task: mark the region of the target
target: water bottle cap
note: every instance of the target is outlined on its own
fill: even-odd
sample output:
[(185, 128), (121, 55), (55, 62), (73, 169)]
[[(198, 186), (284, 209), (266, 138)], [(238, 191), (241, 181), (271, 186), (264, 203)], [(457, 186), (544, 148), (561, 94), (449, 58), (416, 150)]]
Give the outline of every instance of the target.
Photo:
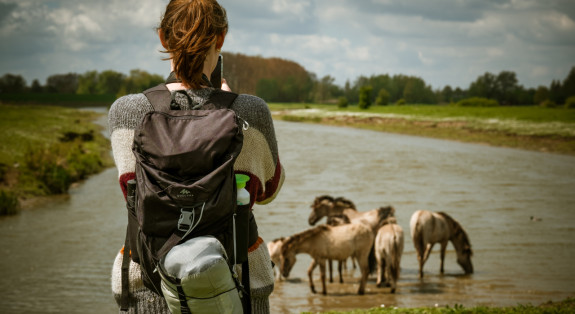
[(240, 174), (235, 174), (237, 188), (240, 189), (245, 187), (246, 186), (246, 182), (249, 181), (250, 177), (246, 175)]

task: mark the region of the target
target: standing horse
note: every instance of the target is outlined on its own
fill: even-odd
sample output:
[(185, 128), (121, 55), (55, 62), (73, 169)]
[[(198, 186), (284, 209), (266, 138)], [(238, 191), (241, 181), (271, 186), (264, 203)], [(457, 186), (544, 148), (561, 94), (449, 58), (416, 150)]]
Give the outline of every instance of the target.
[(378, 267), (377, 270), (377, 286), (381, 287), (385, 284), (391, 287), (391, 293), (395, 293), (400, 270), (400, 263), (404, 245), (404, 238), (403, 229), (397, 223), (390, 223), (383, 226), (379, 229), (375, 239), (375, 253)]
[[(350, 223), (350, 221), (348, 217), (344, 215), (336, 215), (332, 216), (328, 216), (327, 219), (326, 224), (332, 226), (336, 226)], [(343, 280), (342, 269), (343, 267), (346, 262), (345, 260), (341, 261), (341, 259), (338, 263), (339, 282), (343, 284)], [(333, 284), (333, 265), (332, 260), (328, 260), (329, 276), (329, 282)], [(352, 258), (352, 262), (355, 270), (355, 260), (354, 262)]]
[(444, 212), (435, 212), (420, 210), (414, 213), (411, 218), (410, 223), (411, 234), (416, 251), (419, 263), (419, 277), (423, 278), (423, 268), (424, 264), (428, 258), (435, 243), (441, 243), (440, 264), (440, 273), (444, 274), (444, 260), (446, 248), (450, 240), (456, 251), (458, 264), (462, 267), (466, 274), (473, 274), (473, 266), (471, 260), (472, 253), (470, 241), (466, 233), (458, 222)]
[(366, 225), (353, 223), (338, 226), (320, 225), (288, 237), (283, 241), (280, 260), (281, 269), (283, 277), (288, 277), (296, 261), (296, 255), (300, 253), (306, 253), (310, 255), (313, 260), (308, 270), (309, 284), (312, 292), (316, 293), (313, 281), (313, 270), (319, 265), (322, 284), (322, 292), (325, 296), (327, 292), (326, 288), (325, 263), (327, 259), (336, 260), (343, 260), (351, 257), (357, 260), (361, 273), (361, 277), (358, 294), (364, 294), (369, 272), (368, 257), (372, 247), (374, 237), (372, 232)]
[(318, 221), (325, 216), (330, 217), (330, 216), (343, 215), (347, 216), (352, 223), (363, 223), (367, 225), (371, 228), (374, 235), (375, 235), (380, 227), (385, 224), (388, 217), (393, 217), (395, 211), (393, 207), (389, 206), (361, 212), (357, 210), (353, 202), (342, 197), (334, 198), (327, 195), (316, 197), (312, 205), (311, 204), (312, 211), (308, 219), (309, 225), (314, 225)]

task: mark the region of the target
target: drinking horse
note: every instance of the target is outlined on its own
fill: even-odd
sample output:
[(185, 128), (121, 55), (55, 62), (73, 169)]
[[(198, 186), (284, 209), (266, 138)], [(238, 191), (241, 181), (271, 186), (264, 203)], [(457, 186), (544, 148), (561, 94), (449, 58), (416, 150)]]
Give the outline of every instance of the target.
[(319, 264), (320, 270), (320, 276), (322, 283), (322, 292), (325, 296), (327, 292), (326, 287), (325, 264), (326, 260), (344, 260), (350, 257), (355, 258), (359, 266), (361, 273), (361, 277), (358, 294), (364, 294), (369, 272), (368, 258), (373, 244), (374, 236), (369, 227), (363, 224), (352, 223), (338, 226), (321, 225), (293, 235), (284, 239), (282, 246), (280, 258), (280, 268), (284, 277), (288, 277), (296, 261), (296, 255), (302, 253), (309, 254), (313, 260), (308, 269), (308, 275), (310, 288), (313, 293), (317, 293), (313, 283), (313, 271)]
[(280, 237), (280, 238), (275, 239), (267, 243), (267, 245), (271, 260), (276, 267), (273, 268), (275, 280), (281, 281), (282, 280), (281, 271), (275, 269), (280, 266), (280, 259), (281, 249), (283, 242), (285, 238), (284, 237)]
[(391, 293), (395, 293), (395, 292), (400, 271), (400, 263), (404, 245), (404, 236), (403, 229), (397, 223), (390, 221), (390, 223), (383, 226), (379, 229), (375, 239), (375, 254), (377, 262), (377, 280), (376, 284), (379, 288), (385, 285), (391, 287)]
[(419, 277), (423, 278), (423, 267), (430, 254), (435, 243), (440, 243), (441, 247), (440, 256), (440, 273), (444, 274), (444, 259), (447, 245), (450, 240), (456, 250), (457, 258), (457, 263), (462, 267), (466, 274), (473, 274), (473, 266), (471, 260), (472, 253), (470, 241), (466, 233), (458, 222), (446, 213), (442, 212), (435, 212), (420, 210), (414, 213), (411, 218), (410, 223), (411, 234), (416, 251), (419, 264)]

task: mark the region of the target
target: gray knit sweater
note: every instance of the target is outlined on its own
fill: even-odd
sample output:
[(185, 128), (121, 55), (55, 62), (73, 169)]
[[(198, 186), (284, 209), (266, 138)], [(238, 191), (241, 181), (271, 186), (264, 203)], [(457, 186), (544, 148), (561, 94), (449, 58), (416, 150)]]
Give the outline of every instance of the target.
[[(244, 131), (244, 144), (234, 166), (235, 173), (242, 173), (250, 176), (250, 183), (247, 188), (251, 198), (250, 204), (266, 204), (272, 201), (279, 191), (284, 179), (284, 171), (280, 163), (273, 123), (269, 109), (262, 99), (249, 95), (238, 95), (231, 108), (236, 114), (249, 123), (249, 128)], [(123, 96), (115, 101), (109, 112), (109, 124), (113, 154), (118, 173), (120, 187), (126, 196), (126, 182), (135, 177), (135, 158), (132, 152), (132, 145), (135, 129), (145, 114), (154, 109), (142, 93)], [(253, 313), (269, 313), (269, 296), (273, 290), (273, 272), (267, 247), (261, 238), (250, 249), (248, 256), (250, 268), (250, 282)], [(130, 286), (131, 306), (128, 313), (146, 313), (155, 314), (170, 313), (163, 299), (144, 287), (138, 265), (131, 263), (130, 268)], [(208, 98), (213, 89), (186, 90), (187, 96), (176, 92), (176, 101), (182, 110), (186, 110), (198, 104), (203, 104)], [(112, 273), (112, 290), (117, 301), (121, 291), (120, 274), (122, 251), (116, 257)]]

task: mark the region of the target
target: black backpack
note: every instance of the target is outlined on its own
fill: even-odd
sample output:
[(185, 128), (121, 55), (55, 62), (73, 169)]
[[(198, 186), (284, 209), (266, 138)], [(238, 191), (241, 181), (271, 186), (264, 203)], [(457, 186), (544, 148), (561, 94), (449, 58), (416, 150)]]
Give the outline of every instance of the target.
[(238, 95), (217, 89), (213, 91), (204, 105), (193, 110), (175, 110), (173, 98), (164, 83), (143, 92), (155, 110), (147, 113), (135, 131), (133, 149), (136, 159), (135, 179), (128, 183), (128, 225), (122, 270), (122, 289), (121, 308), (128, 308), (128, 289), (129, 251), (132, 260), (140, 265), (144, 285), (161, 296), (161, 280), (157, 267), (160, 259), (174, 247), (188, 239), (199, 236), (213, 235), (223, 244), (231, 265), (243, 263), (245, 286), (249, 276), (247, 264), (249, 205), (236, 206), (237, 191), (233, 165), (242, 148), (243, 141), (242, 120), (229, 108)]

